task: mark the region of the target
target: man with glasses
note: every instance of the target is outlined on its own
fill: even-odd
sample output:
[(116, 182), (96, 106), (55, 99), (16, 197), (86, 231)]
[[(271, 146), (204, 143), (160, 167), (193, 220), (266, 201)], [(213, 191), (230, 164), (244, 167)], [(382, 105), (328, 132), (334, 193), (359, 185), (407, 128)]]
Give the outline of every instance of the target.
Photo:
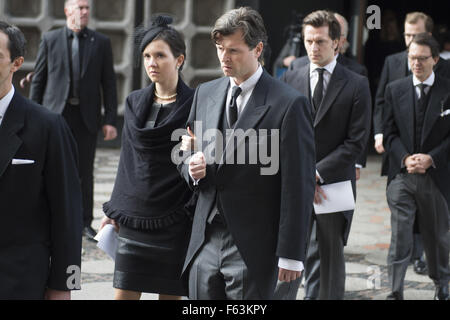
[[(403, 78), (411, 74), (411, 68), (407, 58), (407, 50), (394, 54), (387, 57), (384, 64), (377, 90), (373, 115), (373, 122), (374, 128), (375, 148), (377, 152), (383, 155), (381, 175), (387, 175), (388, 171), (388, 158), (385, 153), (383, 139), (383, 113), (385, 109), (385, 99), (384, 99), (386, 87), (390, 82)], [(412, 12), (407, 14), (404, 27), (404, 36), (406, 48), (408, 47), (416, 35), (420, 33), (425, 33), (432, 34), (434, 24), (431, 17), (421, 12)], [(414, 246), (412, 258), (414, 265), (414, 271), (419, 274), (426, 274), (426, 264), (423, 255), (423, 246), (417, 224), (414, 230)], [(450, 78), (450, 62), (440, 59), (434, 67), (434, 72), (446, 78)]]
[(439, 60), (439, 46), (436, 40), (426, 32), (415, 36), (410, 44), (408, 52), (408, 61), (413, 75), (391, 83), (386, 87), (384, 129), (385, 145), (389, 160), (387, 199), (391, 212), (391, 224), (392, 232), (388, 258), (388, 271), (392, 292), (387, 298), (394, 300), (403, 300), (403, 287), (404, 279), (413, 248), (413, 235), (414, 221), (418, 222), (428, 263), (428, 275), (434, 282), (436, 287), (435, 300), (448, 300), (449, 262), (449, 217), (450, 189), (449, 154), (450, 146), (450, 113), (445, 111), (450, 109), (450, 81), (434, 73), (433, 68)]

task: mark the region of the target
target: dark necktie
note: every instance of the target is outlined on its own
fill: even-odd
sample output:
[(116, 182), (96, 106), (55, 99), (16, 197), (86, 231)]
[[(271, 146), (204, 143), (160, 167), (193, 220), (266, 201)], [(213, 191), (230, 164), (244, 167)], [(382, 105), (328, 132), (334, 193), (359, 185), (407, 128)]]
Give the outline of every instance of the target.
[(72, 81), (73, 93), (73, 97), (78, 98), (79, 96), (79, 92), (80, 70), (80, 65), (79, 44), (79, 40), (78, 36), (74, 31), (73, 35), (71, 51), (72, 57)]
[(235, 123), (236, 123), (238, 116), (238, 112), (237, 99), (240, 94), (242, 90), (239, 86), (234, 86), (232, 89), (232, 93), (229, 108), (229, 124), (231, 128), (233, 128)]
[(420, 98), (418, 100), (419, 104), (419, 108), (420, 106), (421, 110), (423, 110), (425, 109), (425, 105), (424, 105), (426, 100), (426, 96), (425, 89), (426, 88), (429, 86), (423, 83), (421, 83), (417, 85), (420, 91)]
[(425, 91), (426, 85), (422, 83), (417, 85), (420, 91), (420, 97), (417, 101), (417, 107), (415, 111), (415, 138), (414, 153), (419, 153), (421, 150), (421, 146), (423, 126), (427, 104), (427, 99)]
[(313, 102), (315, 111), (317, 111), (320, 106), (321, 103), (323, 98), (323, 76), (325, 69), (323, 68), (320, 68), (316, 69), (319, 75), (319, 77), (318, 81), (314, 90), (313, 97)]

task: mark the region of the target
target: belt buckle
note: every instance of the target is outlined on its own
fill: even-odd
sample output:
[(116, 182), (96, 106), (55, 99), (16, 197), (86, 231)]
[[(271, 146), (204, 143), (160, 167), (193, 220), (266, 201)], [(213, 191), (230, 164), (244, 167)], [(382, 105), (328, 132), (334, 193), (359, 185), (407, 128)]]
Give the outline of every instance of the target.
[(68, 103), (71, 105), (76, 106), (80, 104), (80, 99), (78, 98), (70, 98), (69, 100), (68, 98)]

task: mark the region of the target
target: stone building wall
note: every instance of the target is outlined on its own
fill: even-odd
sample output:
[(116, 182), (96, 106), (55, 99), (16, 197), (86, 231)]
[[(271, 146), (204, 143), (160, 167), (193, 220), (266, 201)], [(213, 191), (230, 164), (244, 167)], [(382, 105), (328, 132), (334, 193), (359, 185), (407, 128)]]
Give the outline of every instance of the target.
[[(91, 8), (91, 16), (89, 27), (105, 34), (112, 40), (114, 59), (114, 65), (117, 76), (119, 107), (119, 114), (123, 114), (123, 101), (130, 91), (137, 89), (149, 83), (142, 68), (134, 68), (133, 53), (134, 46), (133, 41), (134, 26), (148, 21), (153, 14), (160, 13), (166, 13), (173, 16), (175, 28), (184, 34), (187, 47), (187, 58), (182, 77), (192, 86), (222, 75), (214, 48), (209, 35), (214, 21), (224, 12), (234, 7), (236, 0), (89, 0)], [(65, 25), (64, 0), (0, 0), (0, 19), (16, 25), (23, 31), (28, 42), (28, 48), (23, 68), (13, 77), (15, 86), (23, 95), (28, 95), (29, 85), (24, 89), (19, 88), (18, 81), (33, 69), (42, 33)]]

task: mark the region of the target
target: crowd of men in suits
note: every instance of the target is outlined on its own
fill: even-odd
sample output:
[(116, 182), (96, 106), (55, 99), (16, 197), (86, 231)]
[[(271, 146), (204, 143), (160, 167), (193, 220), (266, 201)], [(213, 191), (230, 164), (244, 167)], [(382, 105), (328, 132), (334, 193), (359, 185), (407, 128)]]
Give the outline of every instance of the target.
[[(340, 17), (329, 11), (318, 10), (304, 18), (302, 34), (308, 57), (295, 59), (280, 80), (275, 79), (262, 68), (267, 36), (263, 20), (258, 12), (249, 8), (239, 8), (227, 12), (217, 20), (211, 34), (225, 77), (198, 85), (188, 121), (194, 134), (183, 139), (199, 146), (195, 151), (186, 151), (178, 169), (186, 182), (198, 195), (191, 236), (183, 272), (189, 283), (189, 299), (295, 299), (303, 272), (305, 279), (306, 299), (344, 299), (345, 267), (344, 250), (350, 231), (353, 211), (316, 215), (312, 206), (327, 199), (322, 185), (350, 180), (356, 198), (356, 182), (360, 167), (364, 166), (367, 142), (371, 133), (372, 101), (366, 69), (339, 53), (342, 46)], [(0, 30), (0, 216), (9, 228), (0, 234), (0, 299), (68, 299), (74, 286), (68, 280), (68, 271), (81, 263), (81, 233), (91, 237), (93, 165), (96, 145), (96, 133), (101, 124), (101, 95), (104, 103), (105, 117), (102, 127), (106, 140), (114, 139), (117, 102), (110, 40), (87, 27), (89, 11), (88, 0), (66, 0), (67, 26), (45, 34), (41, 42), (31, 89), (31, 101), (20, 96), (12, 85), (12, 78), (23, 62), (25, 39), (18, 28), (2, 22)], [(407, 266), (413, 254), (415, 222), (422, 237), (430, 277), (436, 285), (435, 299), (448, 299), (449, 264), (450, 135), (449, 63), (439, 59), (439, 47), (431, 35), (430, 17), (416, 12), (407, 17), (405, 24), (406, 51), (386, 58), (374, 107), (375, 149), (386, 154), (388, 179), (387, 198), (391, 210), (392, 234), (388, 263), (392, 291), (388, 299), (403, 299), (403, 283)], [(217, 129), (216, 143), (222, 147), (225, 159), (235, 151), (226, 132), (233, 130), (276, 130), (279, 134), (279, 170), (271, 175), (261, 175), (264, 163), (234, 163), (209, 161), (208, 141), (196, 141), (198, 122), (206, 129)], [(268, 142), (258, 139), (259, 147)]]

